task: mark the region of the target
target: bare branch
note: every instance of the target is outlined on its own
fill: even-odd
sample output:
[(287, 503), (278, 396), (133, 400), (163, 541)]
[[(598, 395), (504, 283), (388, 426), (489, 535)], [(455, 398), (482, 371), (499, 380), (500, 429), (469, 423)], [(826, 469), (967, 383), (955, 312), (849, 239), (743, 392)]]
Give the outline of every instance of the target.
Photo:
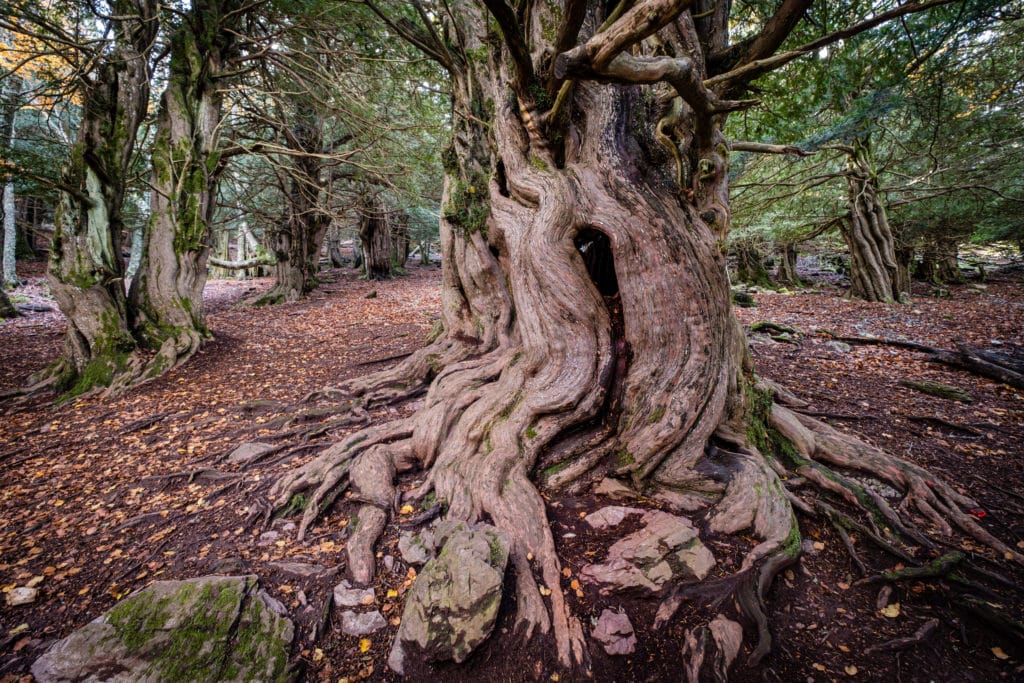
[(762, 143), (743, 141), (733, 141), (729, 143), (731, 151), (767, 154), (793, 155), (798, 156), (808, 156), (813, 153), (792, 145), (783, 145)]

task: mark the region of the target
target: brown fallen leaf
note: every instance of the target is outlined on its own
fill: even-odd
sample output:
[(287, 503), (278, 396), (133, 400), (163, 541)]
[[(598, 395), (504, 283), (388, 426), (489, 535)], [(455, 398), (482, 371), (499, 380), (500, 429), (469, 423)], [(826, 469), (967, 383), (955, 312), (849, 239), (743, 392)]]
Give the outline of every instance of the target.
[(1009, 658), (1009, 655), (1003, 651), (1000, 647), (996, 646), (991, 648), (993, 655), (997, 658), (1001, 660), (1005, 660)]

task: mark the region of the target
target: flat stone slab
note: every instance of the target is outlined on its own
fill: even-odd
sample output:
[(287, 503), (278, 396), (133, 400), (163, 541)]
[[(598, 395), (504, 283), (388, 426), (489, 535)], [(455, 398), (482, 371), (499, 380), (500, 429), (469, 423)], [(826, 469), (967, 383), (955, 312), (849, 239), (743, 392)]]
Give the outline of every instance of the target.
[(228, 455), (226, 462), (233, 464), (247, 463), (274, 449), (275, 445), (259, 442), (248, 442), (240, 445)]
[(179, 681), (284, 681), (289, 679), (288, 660), (294, 633), (292, 622), (274, 611), (266, 594), (259, 589), (257, 576), (208, 576), (190, 580), (157, 582), (121, 601), (106, 613), (51, 646), (30, 668), (38, 683), (54, 683), (72, 681), (102, 681), (120, 683)]
[(584, 520), (590, 527), (600, 530), (607, 529), (616, 526), (626, 519), (629, 515), (641, 515), (645, 514), (645, 510), (638, 508), (618, 506), (607, 506), (587, 515)]
[(375, 600), (375, 591), (373, 587), (352, 587), (349, 581), (344, 580), (333, 589), (334, 602), (336, 606), (349, 607), (364, 606), (374, 604)]
[[(610, 547), (603, 563), (586, 565), (580, 572), (581, 581), (598, 585), (602, 594), (624, 591), (636, 591), (642, 593), (655, 593), (669, 581), (684, 580), (703, 580), (715, 564), (714, 556), (701, 542), (695, 529), (688, 519), (656, 510), (643, 511), (643, 528), (620, 539)], [(602, 520), (635, 513), (629, 508), (620, 508), (607, 513)], [(595, 515), (609, 509), (598, 510)]]
[(375, 609), (374, 611), (359, 613), (352, 611), (346, 611), (342, 613), (342, 629), (346, 634), (354, 636), (360, 636), (367, 635), (385, 627), (388, 624), (382, 614)]

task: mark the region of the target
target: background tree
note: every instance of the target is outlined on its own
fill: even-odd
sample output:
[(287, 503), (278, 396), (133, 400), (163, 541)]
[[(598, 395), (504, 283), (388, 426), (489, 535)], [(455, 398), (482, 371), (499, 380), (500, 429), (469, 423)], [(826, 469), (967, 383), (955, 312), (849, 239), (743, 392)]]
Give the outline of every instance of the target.
[[(449, 518), (474, 521), (486, 517), (510, 535), (520, 633), (553, 632), (559, 660), (566, 667), (583, 662), (583, 630), (560, 592), (561, 570), (541, 491), (582, 491), (607, 475), (679, 509), (707, 504), (706, 532), (728, 534), (749, 528), (760, 542), (747, 554), (737, 575), (718, 588), (740, 598), (714, 602), (735, 618), (734, 608), (758, 626), (751, 664), (763, 657), (770, 643), (762, 602), (771, 578), (799, 552), (799, 531), (774, 466), (795, 468), (823, 486), (857, 500), (856, 485), (829, 465), (867, 471), (907, 493), (907, 501), (934, 520), (947, 516), (967, 532), (1013, 554), (961, 509), (968, 499), (911, 464), (891, 457), (772, 402), (772, 390), (753, 376), (741, 330), (732, 316), (722, 246), (730, 224), (727, 142), (721, 130), (726, 116), (754, 103), (735, 99), (757, 76), (891, 19), (928, 8), (915, 2), (884, 9), (846, 5), (841, 27), (816, 21), (811, 30), (825, 34), (779, 52), (812, 3), (784, 0), (762, 17), (745, 4), (648, 0), (617, 7), (587, 1), (503, 3), (502, 1), (372, 6), (390, 28), (448, 69), (452, 92), (452, 144), (444, 154), (446, 181), (442, 205), (443, 335), (395, 367), (347, 385), (366, 402), (395, 401), (427, 391), (421, 407), (411, 417), (356, 433), (280, 481), (275, 503), (284, 507), (295, 493), (309, 493), (299, 535), (347, 485), (360, 505), (358, 531), (348, 542), (349, 567), (357, 583), (373, 578), (373, 545), (394, 505), (396, 473), (424, 467), (428, 474), (413, 499), (432, 493), (444, 503)], [(689, 634), (701, 648), (690, 661), (711, 663), (714, 643), (699, 626)], [(686, 593), (682, 586), (662, 604), (661, 618), (670, 618)], [(895, 513), (863, 499), (860, 503), (907, 529)]]

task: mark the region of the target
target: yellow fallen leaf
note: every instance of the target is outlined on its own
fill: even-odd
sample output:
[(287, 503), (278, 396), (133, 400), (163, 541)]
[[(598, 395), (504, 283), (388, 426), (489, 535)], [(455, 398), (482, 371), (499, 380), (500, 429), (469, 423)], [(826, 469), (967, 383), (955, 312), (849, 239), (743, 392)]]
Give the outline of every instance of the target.
[(552, 681), (557, 683), (560, 679), (560, 675), (556, 673), (555, 674), (551, 674), (550, 679)]
[(398, 597), (398, 591), (393, 589), (389, 589), (386, 593), (386, 597), (389, 598), (393, 598)]
[(814, 662), (816, 663), (812, 663), (812, 668), (819, 671), (825, 671), (826, 667), (824, 665)]
[(573, 579), (570, 584), (570, 588), (575, 591), (581, 590), (580, 589), (580, 584), (578, 580), (574, 579)]
[(819, 541), (815, 541), (812, 545), (815, 550), (822, 550), (826, 547), (824, 543)]
[(844, 668), (844, 670), (847, 674), (851, 676), (855, 676), (858, 672), (858, 668), (853, 665), (849, 665)]
[(881, 609), (880, 611), (882, 615), (888, 618), (897, 618), (900, 614), (900, 603), (896, 602)]
[(408, 515), (413, 512), (415, 508), (410, 504), (406, 504), (400, 508), (399, 513), (403, 515)]
[(27, 587), (34, 587), (38, 585), (44, 581), (45, 577), (40, 575), (34, 577), (25, 583)]
[(572, 575), (572, 571), (570, 568), (566, 567), (562, 569), (562, 575), (567, 578), (571, 576)]
[(367, 638), (362, 638), (359, 642), (359, 649), (360, 653), (365, 653), (369, 651), (372, 645), (372, 641)]
[(991, 648), (993, 655), (997, 658), (1001, 660), (1005, 660), (1009, 658), (1009, 655), (1003, 651), (1000, 647), (996, 646)]
[(313, 652), (312, 658), (314, 662), (319, 662), (324, 658), (324, 654), (321, 648), (315, 648)]
[(528, 561), (532, 561), (534, 557), (533, 553), (532, 552), (528, 552), (527, 555), (527, 559)]
[(552, 591), (549, 588), (542, 586), (539, 587), (539, 592), (540, 592), (542, 596), (546, 596), (551, 595)]

